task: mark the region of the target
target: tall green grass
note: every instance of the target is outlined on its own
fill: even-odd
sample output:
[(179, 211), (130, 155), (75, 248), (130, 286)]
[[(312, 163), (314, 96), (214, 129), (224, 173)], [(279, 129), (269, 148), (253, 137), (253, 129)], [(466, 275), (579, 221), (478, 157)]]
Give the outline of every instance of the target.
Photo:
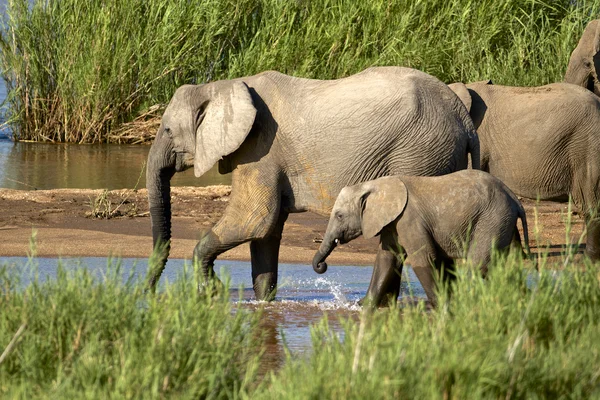
[(100, 280), (84, 270), (70, 272), (60, 269), (55, 280), (35, 280), (24, 287), (17, 277), (21, 273), (5, 265), (0, 270), (0, 352), (7, 353), (0, 356), (0, 398), (178, 398), (326, 399), (467, 398), (562, 398), (577, 399), (600, 398), (600, 265), (569, 262), (562, 272), (548, 269), (542, 256), (539, 271), (525, 268), (521, 259), (511, 256), (495, 258), (486, 281), (468, 267), (459, 270), (452, 296), (440, 292), (440, 307), (428, 311), (424, 304), (402, 303), (396, 308), (361, 312), (360, 321), (345, 320), (343, 335), (333, 334), (325, 317), (312, 331), (313, 352), (304, 356), (289, 355), (284, 366), (263, 376), (258, 368), (261, 351), (260, 313), (234, 311), (226, 296), (211, 298), (197, 294), (193, 278), (184, 276), (156, 297), (144, 294), (142, 286), (132, 280), (124, 282), (118, 269), (112, 269)]
[(600, 398), (600, 268), (590, 265), (571, 267), (559, 273), (546, 269), (529, 276), (518, 259), (499, 260), (486, 281), (466, 270), (459, 270), (458, 281), (451, 299), (437, 309), (427, 313), (423, 305), (370, 313), (364, 310), (360, 323), (347, 322), (343, 340), (330, 332), (326, 319), (312, 331), (314, 352), (308, 360), (295, 361), (290, 359), (281, 371), (274, 373), (252, 398), (269, 398), (304, 399), (311, 398), (344, 399), (458, 399), (500, 398), (581, 399)]
[(516, 85), (538, 85), (561, 80), (570, 54), (587, 22), (598, 15), (600, 1), (484, 0), (407, 0), (403, 1), (381, 0), (360, 1), (352, 0), (295, 1), (257, 0), (34, 0), (31, 7), (28, 0), (8, 0), (7, 16), (0, 41), (0, 70), (10, 90), (7, 116), (16, 139), (80, 142), (130, 141), (136, 126), (122, 125), (137, 118), (140, 122), (157, 114), (152, 105), (166, 104), (178, 85), (250, 75), (269, 69), (304, 77), (328, 79), (346, 76), (373, 65), (401, 65), (421, 69), (447, 82), (492, 79), (497, 83)]
[[(0, 398), (46, 398), (50, 399), (83, 398), (135, 398), (140, 399), (163, 398), (234, 398), (242, 395), (253, 386), (257, 371), (259, 352), (256, 315), (234, 310), (227, 297), (212, 298), (198, 294), (193, 278), (185, 276), (156, 296), (145, 294), (143, 284), (131, 278), (125, 282), (119, 267), (112, 264), (104, 278), (95, 278), (88, 270), (68, 271), (60, 266), (55, 279), (43, 280), (36, 277), (26, 287), (21, 280), (23, 266), (0, 267), (0, 350), (10, 349), (0, 362)], [(15, 345), (10, 348), (11, 339)]]

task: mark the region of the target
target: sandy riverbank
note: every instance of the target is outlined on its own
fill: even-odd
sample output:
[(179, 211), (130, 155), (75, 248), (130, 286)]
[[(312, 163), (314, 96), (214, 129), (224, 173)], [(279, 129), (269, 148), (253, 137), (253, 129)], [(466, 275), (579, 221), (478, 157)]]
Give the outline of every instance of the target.
[[(109, 200), (111, 209), (118, 207), (117, 214), (121, 215), (110, 219), (99, 219), (90, 215), (93, 209), (90, 203), (102, 196), (103, 190), (64, 189), (28, 191), (0, 189), (0, 256), (25, 256), (29, 249), (29, 242), (32, 232), (36, 231), (37, 255), (45, 257), (65, 257), (106, 256), (110, 254), (123, 257), (148, 257), (152, 248), (152, 242), (146, 190), (120, 190), (108, 192), (107, 200), (100, 206), (95, 206), (96, 210), (106, 210)], [(186, 187), (176, 187), (172, 189), (173, 215), (173, 240), (171, 258), (190, 258), (200, 231), (211, 227), (219, 218), (228, 203), (230, 188), (226, 186), (211, 186), (206, 188)], [(309, 264), (327, 225), (327, 218), (311, 213), (291, 214), (284, 230), (279, 262)], [(534, 208), (537, 207), (540, 247), (549, 245), (552, 258), (559, 257), (560, 249), (566, 242), (564, 221), (567, 215), (567, 205), (548, 202), (535, 203), (529, 200), (522, 200), (528, 216), (531, 247), (536, 252)], [(331, 264), (366, 265), (373, 263), (378, 239), (366, 240), (360, 238), (335, 250), (328, 260)], [(249, 248), (246, 243), (223, 254), (219, 259), (249, 260)], [(572, 215), (573, 225), (571, 236), (575, 242), (583, 230), (582, 219), (577, 215)]]

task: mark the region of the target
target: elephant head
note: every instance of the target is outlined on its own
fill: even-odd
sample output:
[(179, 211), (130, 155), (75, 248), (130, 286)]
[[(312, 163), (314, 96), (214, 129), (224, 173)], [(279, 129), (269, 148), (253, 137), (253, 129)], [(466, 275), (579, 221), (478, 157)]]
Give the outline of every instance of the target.
[(600, 20), (593, 20), (587, 25), (577, 46), (572, 52), (564, 79), (565, 82), (577, 85), (588, 89), (598, 95), (600, 95), (600, 82), (598, 78), (598, 74), (600, 70)]
[(319, 275), (327, 271), (325, 260), (337, 245), (349, 242), (362, 234), (367, 240), (379, 234), (383, 228), (398, 218), (406, 207), (408, 196), (406, 186), (399, 177), (385, 177), (352, 186), (346, 187), (339, 193), (331, 213), (330, 218), (322, 244), (313, 259), (313, 268)]
[(168, 257), (171, 234), (170, 180), (175, 173), (193, 167), (195, 176), (199, 177), (209, 170), (217, 161), (237, 150), (242, 144), (252, 128), (257, 112), (248, 87), (242, 81), (220, 81), (203, 85), (186, 85), (177, 89), (163, 115), (158, 133), (148, 156), (146, 182), (148, 192), (154, 247), (158, 258), (155, 271), (151, 272), (149, 286), (154, 288)]

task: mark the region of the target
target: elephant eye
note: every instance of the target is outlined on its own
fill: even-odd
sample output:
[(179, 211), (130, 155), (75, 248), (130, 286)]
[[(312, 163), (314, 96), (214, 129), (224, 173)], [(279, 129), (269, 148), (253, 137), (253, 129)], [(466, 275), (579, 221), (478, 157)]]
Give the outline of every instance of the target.
[(341, 220), (343, 217), (342, 213), (338, 213), (340, 212), (336, 213), (335, 217), (339, 220)]
[(168, 127), (167, 126), (164, 130), (167, 135), (171, 138), (172, 138), (172, 132), (170, 128)]

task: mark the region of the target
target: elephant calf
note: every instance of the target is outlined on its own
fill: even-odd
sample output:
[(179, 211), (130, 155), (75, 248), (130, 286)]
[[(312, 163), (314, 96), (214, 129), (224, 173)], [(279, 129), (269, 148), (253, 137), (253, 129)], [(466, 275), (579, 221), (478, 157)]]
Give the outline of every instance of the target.
[[(516, 224), (517, 218), (521, 218), (524, 234), (524, 248), (528, 251), (528, 234), (525, 212), (517, 197), (498, 179), (487, 173), (476, 170), (463, 170), (451, 174), (435, 177), (395, 176), (385, 177), (344, 188), (338, 196), (332, 211), (324, 239), (313, 260), (313, 268), (318, 273), (324, 273), (327, 268), (325, 260), (337, 244), (349, 242), (362, 234), (366, 239), (381, 234), (381, 243), (396, 244), (399, 258), (404, 260), (404, 264), (411, 265), (431, 302), (435, 304), (435, 283), (433, 265), (439, 272), (443, 265), (446, 271), (452, 271), (455, 259), (469, 257), (485, 276), (493, 247), (504, 250), (514, 241), (520, 244), (520, 237)], [(387, 293), (398, 295), (400, 286), (401, 263), (395, 268), (376, 262), (366, 298), (375, 306), (381, 306), (391, 299), (384, 298)], [(453, 274), (445, 274), (448, 279)]]

